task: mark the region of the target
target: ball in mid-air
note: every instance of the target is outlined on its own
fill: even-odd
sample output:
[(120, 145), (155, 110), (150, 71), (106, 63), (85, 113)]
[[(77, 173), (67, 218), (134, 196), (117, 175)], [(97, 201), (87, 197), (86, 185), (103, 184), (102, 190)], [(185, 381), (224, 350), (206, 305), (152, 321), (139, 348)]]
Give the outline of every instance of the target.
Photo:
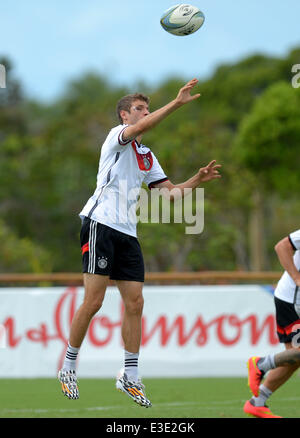
[(168, 32), (175, 35), (179, 36), (183, 36), (191, 34), (197, 31), (204, 23), (205, 17), (202, 11), (197, 7), (187, 4), (179, 4), (172, 7), (165, 11), (160, 20), (162, 27)]

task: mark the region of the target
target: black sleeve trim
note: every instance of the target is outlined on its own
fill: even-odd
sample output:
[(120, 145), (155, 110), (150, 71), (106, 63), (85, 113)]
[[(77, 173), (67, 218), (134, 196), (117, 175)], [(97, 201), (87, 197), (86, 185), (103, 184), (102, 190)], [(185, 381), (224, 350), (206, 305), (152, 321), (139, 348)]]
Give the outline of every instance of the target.
[(292, 241), (291, 237), (290, 236), (289, 234), (288, 238), (294, 250), (297, 251), (297, 249)]
[(167, 177), (162, 179), (149, 183), (151, 184), (148, 184), (148, 187), (151, 191), (152, 187), (153, 189), (155, 185), (169, 180)]
[(126, 125), (120, 132), (118, 136), (118, 141), (121, 146), (124, 146), (131, 142), (131, 139), (128, 140), (124, 142), (122, 139), (122, 135), (124, 131), (127, 127)]

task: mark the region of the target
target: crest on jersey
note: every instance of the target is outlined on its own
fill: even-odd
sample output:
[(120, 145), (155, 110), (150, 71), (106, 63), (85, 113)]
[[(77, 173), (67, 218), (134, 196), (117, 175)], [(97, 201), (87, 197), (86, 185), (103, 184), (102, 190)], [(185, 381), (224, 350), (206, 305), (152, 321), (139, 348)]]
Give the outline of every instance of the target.
[(151, 164), (147, 157), (144, 157), (143, 159), (144, 165), (147, 171), (148, 170), (149, 170), (151, 166)]
[(153, 157), (151, 152), (148, 148), (144, 147), (144, 146), (138, 149), (134, 140), (132, 144), (133, 149), (136, 155), (137, 160), (138, 164), (140, 170), (144, 171), (148, 171), (152, 168), (153, 162)]

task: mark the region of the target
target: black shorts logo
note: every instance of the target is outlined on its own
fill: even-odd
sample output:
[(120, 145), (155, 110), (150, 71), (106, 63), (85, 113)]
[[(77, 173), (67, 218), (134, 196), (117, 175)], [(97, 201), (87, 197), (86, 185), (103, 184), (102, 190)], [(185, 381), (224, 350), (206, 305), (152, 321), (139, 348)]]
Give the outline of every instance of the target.
[(107, 257), (101, 256), (103, 257), (98, 257), (98, 266), (100, 269), (104, 269), (106, 268), (108, 264), (107, 259)]

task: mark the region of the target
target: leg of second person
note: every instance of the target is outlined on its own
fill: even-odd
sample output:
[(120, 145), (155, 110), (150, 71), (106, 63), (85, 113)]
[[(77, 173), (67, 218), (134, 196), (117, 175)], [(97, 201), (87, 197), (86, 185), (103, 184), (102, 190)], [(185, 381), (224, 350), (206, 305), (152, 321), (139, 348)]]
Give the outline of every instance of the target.
[[(270, 370), (267, 375), (265, 381), (264, 379), (263, 385), (269, 389), (272, 393), (275, 391), (287, 381), (299, 367), (299, 364), (292, 364), (288, 366), (283, 366)], [(294, 349), (291, 343), (286, 343), (285, 346), (286, 350)]]
[[(268, 371), (265, 380), (259, 385), (259, 395), (256, 397), (252, 397), (252, 401), (255, 407), (261, 407), (265, 406), (267, 401), (275, 391), (285, 383), (293, 374), (298, 368), (300, 364), (289, 364), (291, 365), (277, 367)], [(292, 344), (290, 343), (285, 343), (286, 351), (293, 349)]]

